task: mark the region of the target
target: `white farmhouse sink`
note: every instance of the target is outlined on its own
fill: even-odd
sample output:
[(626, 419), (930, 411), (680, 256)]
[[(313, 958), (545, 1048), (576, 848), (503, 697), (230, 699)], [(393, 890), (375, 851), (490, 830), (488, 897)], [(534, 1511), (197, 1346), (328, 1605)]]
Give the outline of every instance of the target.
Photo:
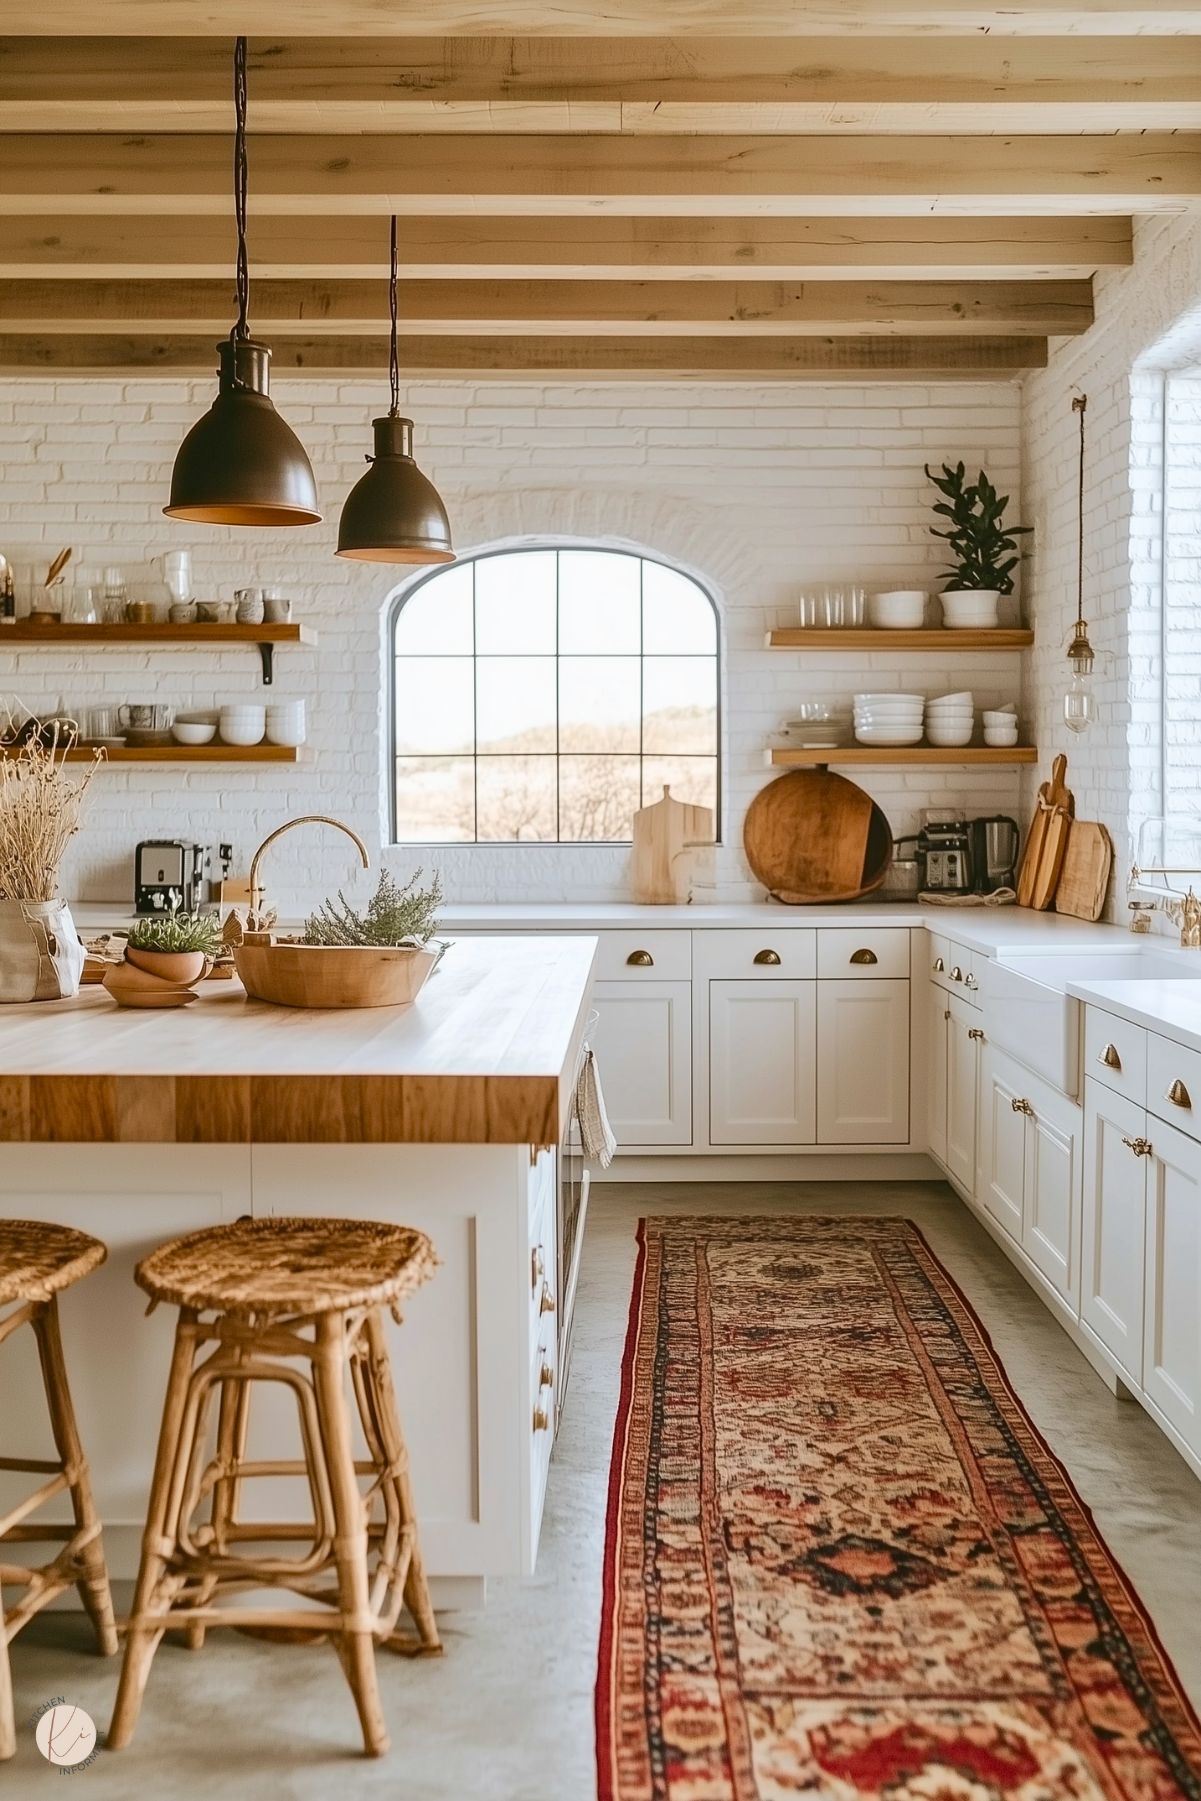
[(1065, 992), (1068, 983), (1201, 978), (1201, 955), (1180, 955), (1168, 950), (1154, 950), (1132, 942), (1129, 948), (1088, 951), (1027, 953), (1004, 956), (984, 963), (980, 970), (982, 1003), (989, 1040), (1068, 1095), (1079, 1096), (1083, 1005)]

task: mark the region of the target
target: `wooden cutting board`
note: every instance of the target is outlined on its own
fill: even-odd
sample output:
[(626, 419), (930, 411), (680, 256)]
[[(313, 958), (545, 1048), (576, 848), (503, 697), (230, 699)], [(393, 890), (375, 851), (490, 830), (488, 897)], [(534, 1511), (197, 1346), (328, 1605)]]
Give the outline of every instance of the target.
[(753, 874), (774, 898), (794, 905), (851, 900), (880, 886), (891, 860), (891, 831), (884, 813), (856, 783), (829, 771), (817, 768), (789, 772), (764, 787), (751, 802), (744, 825), (744, 848)]
[(634, 814), (632, 836), (632, 888), (635, 901), (645, 904), (687, 903), (693, 862), (686, 853), (714, 842), (715, 828), (713, 810), (672, 798), (669, 785), (664, 785), (663, 799), (640, 809)]
[(1054, 901), (1056, 912), (1091, 921), (1099, 920), (1104, 910), (1113, 864), (1114, 852), (1112, 840), (1106, 828), (1099, 823), (1072, 820), (1066, 850)]
[(1067, 760), (1061, 753), (1054, 760), (1051, 777), (1040, 786), (1019, 873), (1017, 892), (1019, 905), (1039, 910), (1051, 907), (1062, 866), (1074, 804), (1073, 796), (1065, 783)]

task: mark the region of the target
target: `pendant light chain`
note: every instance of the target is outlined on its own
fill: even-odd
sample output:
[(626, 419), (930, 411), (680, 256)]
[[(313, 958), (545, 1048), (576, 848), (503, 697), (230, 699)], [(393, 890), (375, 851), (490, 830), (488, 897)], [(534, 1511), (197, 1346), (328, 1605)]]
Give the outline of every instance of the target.
[(1084, 488), (1085, 466), (1085, 414), (1087, 406), (1087, 394), (1073, 396), (1072, 405), (1079, 417), (1078, 498), (1078, 525), (1077, 618), (1076, 627), (1078, 636), (1084, 631), (1083, 604), (1084, 578)]
[(250, 335), (248, 322), (249, 274), (246, 232), (248, 169), (246, 141), (247, 85), (247, 38), (241, 36), (236, 39), (234, 58), (234, 84), (235, 130), (233, 174), (234, 198), (237, 239), (236, 281), (238, 316), (230, 335), (232, 340), (247, 340)]
[(389, 364), (391, 401), (389, 415), (392, 419), (399, 417), (398, 313), (397, 296), (397, 218), (394, 213), (391, 217), (390, 244), (390, 357)]

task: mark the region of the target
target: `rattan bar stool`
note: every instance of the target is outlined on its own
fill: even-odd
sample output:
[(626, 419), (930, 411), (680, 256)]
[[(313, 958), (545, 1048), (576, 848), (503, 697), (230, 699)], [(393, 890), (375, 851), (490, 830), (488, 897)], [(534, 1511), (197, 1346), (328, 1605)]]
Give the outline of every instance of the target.
[[(264, 1218), (197, 1232), (164, 1244), (137, 1266), (136, 1279), (152, 1298), (180, 1308), (123, 1668), (107, 1745), (118, 1750), (132, 1738), (153, 1656), (165, 1631), (181, 1626), (195, 1648), (211, 1625), (235, 1626), (286, 1639), (331, 1634), (353, 1693), (368, 1754), (383, 1755), (390, 1743), (378, 1696), (375, 1641), (425, 1655), (441, 1649), (420, 1553), (406, 1450), (397, 1412), (381, 1313), (428, 1280), (438, 1262), (428, 1237), (408, 1228), (353, 1220)], [(283, 1383), (296, 1400), (304, 1457), (293, 1461), (249, 1461), (246, 1450), (251, 1384)], [(306, 1476), (314, 1515), (310, 1524), (245, 1522), (238, 1518), (239, 1488), (248, 1478)], [(220, 1606), (223, 1596), (277, 1587), (333, 1610)], [(356, 1462), (347, 1389), (348, 1375), (368, 1452)], [(395, 1633), (403, 1603), (417, 1626), (416, 1642)], [(208, 1451), (215, 1400), (215, 1451)], [(298, 1541), (296, 1555), (280, 1550)]]
[[(75, 1584), (94, 1625), (101, 1652), (112, 1656), (118, 1647), (110, 1587), (101, 1541), (101, 1523), (94, 1504), (87, 1461), (82, 1448), (71, 1399), (59, 1325), (58, 1294), (97, 1268), (108, 1256), (104, 1243), (81, 1232), (47, 1222), (0, 1219), (0, 1307), (16, 1305), (0, 1322), (0, 1345), (25, 1324), (31, 1327), (36, 1338), (49, 1417), (58, 1457), (54, 1460), (0, 1456), (0, 1470), (46, 1477), (39, 1487), (0, 1518), (0, 1543), (64, 1541), (52, 1563), (35, 1569), (0, 1561), (0, 1597), (5, 1586), (24, 1589), (23, 1597), (6, 1615), (0, 1599), (0, 1760), (15, 1755), (15, 1727), (7, 1647), (20, 1629), (53, 1598)], [(29, 1516), (62, 1492), (69, 1492), (74, 1516), (73, 1526), (33, 1522)]]

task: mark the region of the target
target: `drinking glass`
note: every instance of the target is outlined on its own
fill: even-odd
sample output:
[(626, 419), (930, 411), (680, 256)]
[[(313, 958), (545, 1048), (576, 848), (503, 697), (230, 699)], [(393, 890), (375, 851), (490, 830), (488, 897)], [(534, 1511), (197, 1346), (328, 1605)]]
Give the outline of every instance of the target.
[(846, 593), (844, 611), (844, 624), (854, 628), (861, 628), (865, 623), (866, 600), (866, 590), (862, 587), (851, 587)]
[(799, 625), (803, 628), (813, 628), (819, 623), (819, 605), (817, 593), (805, 592), (800, 595), (798, 603), (798, 615)]
[(828, 628), (838, 628), (844, 624), (844, 596), (842, 588), (828, 588), (823, 591), (821, 614), (822, 624)]

